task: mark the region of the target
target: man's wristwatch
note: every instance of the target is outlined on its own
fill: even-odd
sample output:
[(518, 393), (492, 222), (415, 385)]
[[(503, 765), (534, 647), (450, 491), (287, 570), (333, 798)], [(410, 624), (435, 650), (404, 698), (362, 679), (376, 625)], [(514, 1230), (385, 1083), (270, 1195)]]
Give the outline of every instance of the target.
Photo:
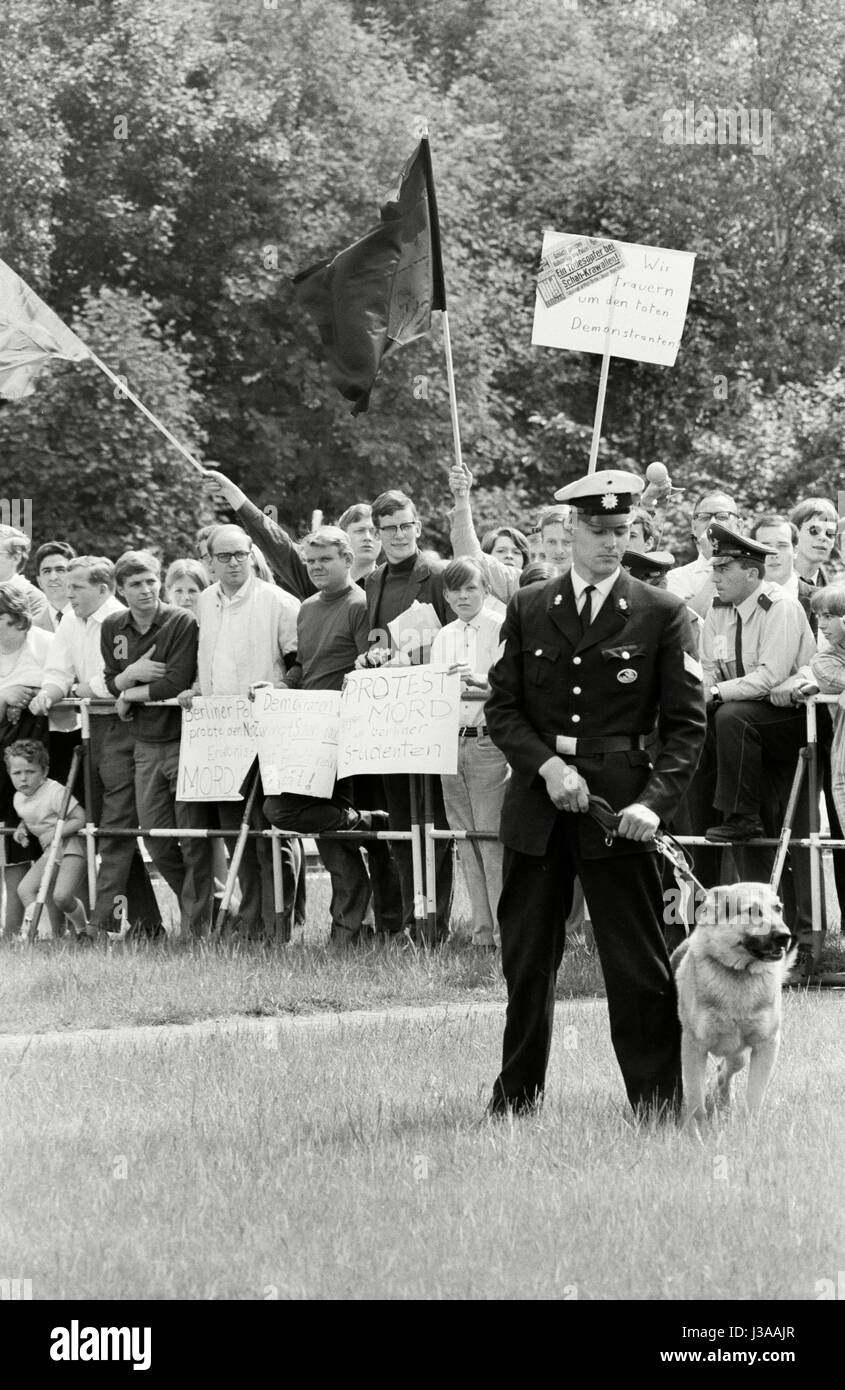
[(710, 689), (711, 700), (714, 705), (718, 705), (722, 703), (722, 697), (717, 685), (713, 685)]

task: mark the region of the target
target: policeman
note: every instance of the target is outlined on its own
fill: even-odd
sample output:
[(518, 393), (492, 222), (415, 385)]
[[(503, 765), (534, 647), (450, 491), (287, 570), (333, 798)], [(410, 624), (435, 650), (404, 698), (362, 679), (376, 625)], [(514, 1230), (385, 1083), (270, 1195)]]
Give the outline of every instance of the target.
[(705, 838), (714, 843), (737, 842), (764, 835), (761, 813), (761, 782), (764, 758), (793, 768), (804, 737), (804, 712), (773, 705), (769, 694), (813, 657), (816, 646), (802, 605), (779, 584), (764, 580), (766, 561), (772, 550), (716, 522), (708, 530), (716, 595), (703, 625), (701, 651), (710, 729), (697, 783), (716, 776), (712, 805), (723, 815), (722, 823), (705, 828)]
[[(582, 881), (606, 983), (612, 1040), (632, 1107), (673, 1112), (680, 1099), (680, 1037), (675, 990), (662, 932), (663, 900), (653, 834), (673, 811), (696, 766), (706, 727), (701, 672), (686, 610), (680, 599), (628, 576), (619, 563), (628, 542), (632, 508), (645, 484), (636, 474), (604, 469), (562, 489), (555, 496), (573, 506), (573, 566), (560, 577), (522, 589), (510, 603), (502, 630), (504, 653), (491, 672), (492, 694), (486, 706), (488, 730), (513, 767), (500, 824), (506, 854), (499, 917), (508, 1002), (501, 1072), (494, 1085), (490, 1114), (529, 1111), (541, 1098), (551, 1042), (555, 979), (564, 948), (564, 928), (576, 874)], [(590, 793), (606, 799), (622, 817), (611, 845), (588, 812)], [(662, 748), (652, 764), (644, 745), (657, 719)]]
[(634, 577), (654, 587), (667, 589), (667, 573), (675, 566), (675, 556), (669, 551), (659, 551), (640, 552), (626, 549), (622, 554), (621, 561), (623, 568)]

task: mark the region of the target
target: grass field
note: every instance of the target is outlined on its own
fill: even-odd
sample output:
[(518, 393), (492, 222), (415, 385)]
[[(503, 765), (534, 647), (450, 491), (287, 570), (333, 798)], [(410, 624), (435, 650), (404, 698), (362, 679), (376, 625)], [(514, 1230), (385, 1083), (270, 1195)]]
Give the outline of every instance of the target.
[[(460, 936), (439, 951), (421, 951), (399, 942), (338, 955), (328, 942), (328, 887), (324, 875), (308, 876), (309, 923), (286, 948), (248, 944), (214, 947), (199, 943), (186, 948), (129, 943), (83, 952), (56, 941), (22, 949), (0, 940), (0, 1033), (178, 1023), (237, 1014), (264, 1016), (380, 1008), (399, 1005), (505, 1000), (499, 957), (472, 949)], [(569, 944), (559, 982), (559, 997), (603, 994), (603, 984), (596, 956), (577, 939)], [(452, 925), (460, 932), (465, 924), (460, 879)]]
[(601, 1003), (560, 1003), (547, 1100), (541, 1116), (512, 1124), (480, 1120), (499, 1057), (501, 1021), (488, 1016), (341, 1024), (324, 1033), (297, 1020), (268, 1025), (264, 1036), (159, 1039), (150, 1045), (48, 1044), (3, 1053), (4, 1268), (12, 1276), (32, 1279), (33, 1298), (343, 1298), (814, 1299), (817, 1281), (835, 1277), (842, 1262), (841, 1172), (845, 1081), (841, 997), (792, 993), (785, 998), (785, 1043), (765, 1115), (756, 1127), (736, 1115), (699, 1142), (674, 1128), (631, 1128)]

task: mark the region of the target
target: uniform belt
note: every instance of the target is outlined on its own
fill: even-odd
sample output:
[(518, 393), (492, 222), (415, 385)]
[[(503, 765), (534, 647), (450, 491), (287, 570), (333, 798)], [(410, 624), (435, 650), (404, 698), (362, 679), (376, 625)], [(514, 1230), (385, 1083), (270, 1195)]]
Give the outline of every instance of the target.
[(460, 737), (469, 737), (486, 736), (488, 732), (488, 728), (486, 724), (471, 726), (461, 726), (458, 731)]
[(558, 735), (556, 739), (556, 747), (559, 754), (572, 756), (597, 754), (644, 749), (646, 735), (609, 735), (604, 737), (586, 738)]

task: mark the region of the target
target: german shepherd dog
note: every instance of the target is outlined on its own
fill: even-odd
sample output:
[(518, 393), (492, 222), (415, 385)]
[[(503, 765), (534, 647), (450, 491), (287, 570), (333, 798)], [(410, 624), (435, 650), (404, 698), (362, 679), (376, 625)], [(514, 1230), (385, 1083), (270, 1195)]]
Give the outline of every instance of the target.
[[(730, 1108), (733, 1076), (750, 1060), (746, 1099), (748, 1114), (758, 1115), (778, 1055), (781, 1032), (782, 986), (795, 954), (779, 900), (768, 884), (748, 882), (708, 890), (697, 912), (693, 933), (672, 953), (671, 962), (676, 978), (679, 1014), (682, 1025), (682, 1068), (686, 1121), (695, 1124), (714, 1111)], [(720, 1059), (714, 1093), (706, 1098), (705, 1081), (708, 1052)]]

